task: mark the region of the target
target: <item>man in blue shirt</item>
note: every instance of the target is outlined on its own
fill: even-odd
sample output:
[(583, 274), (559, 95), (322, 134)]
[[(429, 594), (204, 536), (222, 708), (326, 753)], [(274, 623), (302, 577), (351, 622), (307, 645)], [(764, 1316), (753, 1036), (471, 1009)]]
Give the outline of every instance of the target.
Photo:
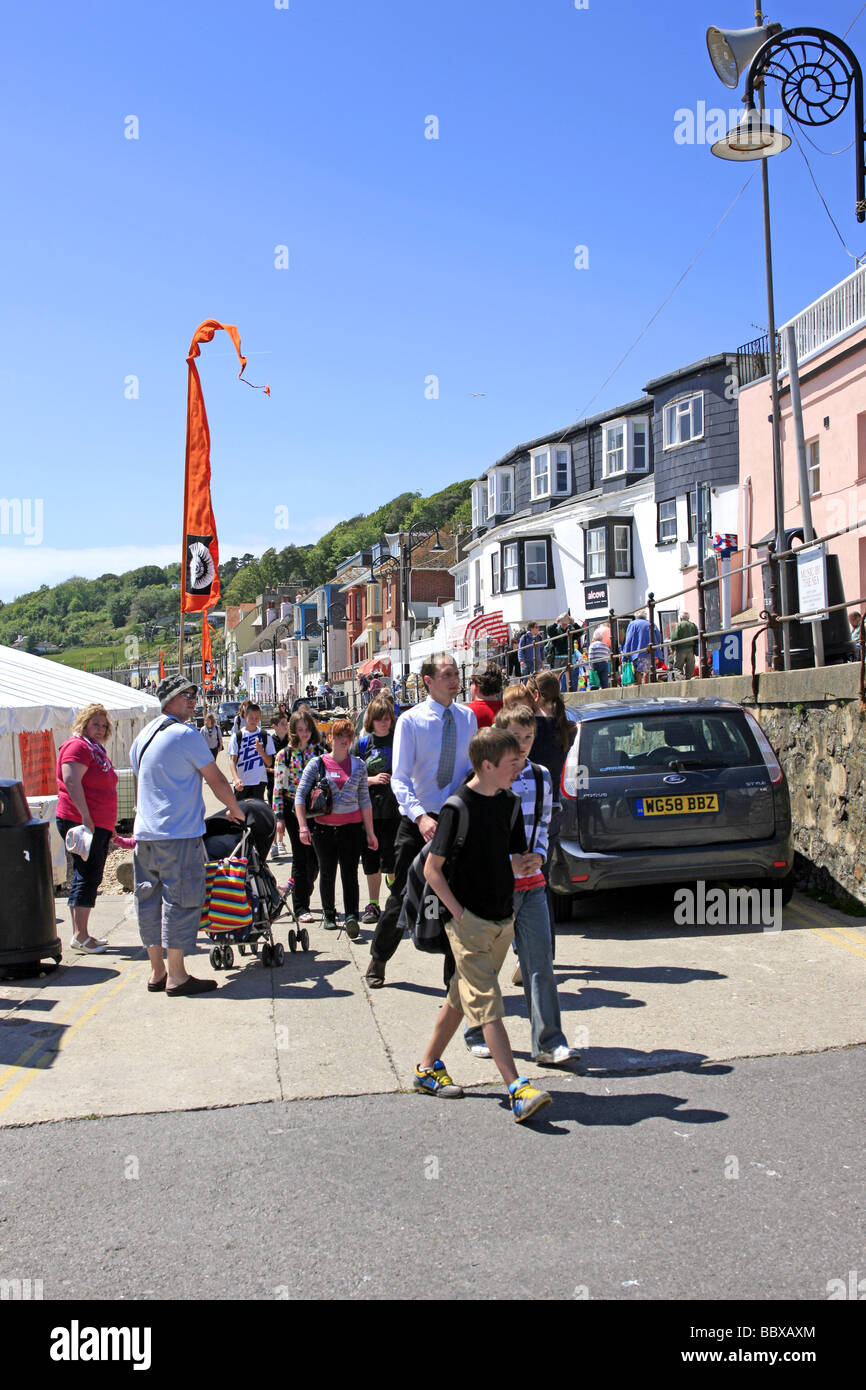
[(663, 658), (662, 637), (657, 626), (653, 623), (651, 639), (648, 610), (640, 610), (629, 624), (622, 648), (622, 656), (631, 658), (635, 674), (635, 685), (641, 685), (649, 681), (651, 669), (650, 655), (648, 650), (651, 640), (656, 646), (655, 656), (657, 661)]
[(454, 658), (440, 653), (423, 663), (420, 673), (428, 694), (426, 699), (400, 716), (395, 727), (391, 789), (396, 797), (401, 818), (395, 839), (394, 870), (388, 901), (374, 931), (366, 979), (370, 988), (381, 988), (385, 982), (385, 965), (397, 949), (402, 933), (397, 926), (408, 872), (414, 857), (435, 834), (437, 816), (446, 799), (461, 785), (470, 770), (469, 742), (478, 729), (474, 712), (454, 703), (461, 682)]
[(140, 732), (131, 749), (130, 763), (138, 779), (137, 811), (134, 826), (134, 891), (140, 935), (153, 968), (147, 990), (175, 997), (208, 992), (216, 988), (216, 981), (197, 979), (187, 973), (184, 956), (194, 950), (205, 893), (204, 808), (202, 778), (227, 808), (229, 818), (243, 824), (246, 819), (224, 774), (219, 770), (200, 731), (186, 721), (192, 713), (197, 691), (181, 673), (162, 680), (157, 691), (163, 713)]

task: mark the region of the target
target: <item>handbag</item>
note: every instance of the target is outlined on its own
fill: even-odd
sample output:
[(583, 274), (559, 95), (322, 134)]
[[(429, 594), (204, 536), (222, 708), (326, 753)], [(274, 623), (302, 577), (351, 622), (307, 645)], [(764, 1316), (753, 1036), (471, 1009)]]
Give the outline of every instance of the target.
[(206, 865), (206, 893), (198, 929), (210, 932), (243, 932), (252, 926), (253, 914), (246, 887), (246, 875), (248, 862), (246, 858), (208, 861)]
[(622, 668), (621, 685), (626, 686), (635, 684), (635, 675), (633, 663), (630, 659), (626, 658), (622, 664)]
[(599, 671), (594, 667), (590, 667), (588, 689), (597, 689), (601, 688), (601, 681)]
[(306, 812), (308, 819), (321, 817), (331, 813), (333, 806), (333, 788), (325, 770), (321, 756), (318, 760), (319, 768), (318, 775), (309, 792), (306, 803)]

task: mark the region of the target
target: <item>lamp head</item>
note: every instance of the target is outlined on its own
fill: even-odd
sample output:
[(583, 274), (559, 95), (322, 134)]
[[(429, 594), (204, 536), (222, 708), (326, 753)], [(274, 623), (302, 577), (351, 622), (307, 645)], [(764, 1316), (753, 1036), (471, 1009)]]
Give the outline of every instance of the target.
[(748, 107), (737, 123), (718, 141), (710, 149), (717, 157), (732, 161), (752, 161), (768, 158), (789, 148), (791, 144), (791, 138), (776, 129), (764, 114), (753, 107)]
[(736, 88), (739, 78), (749, 66), (756, 52), (770, 38), (782, 31), (782, 24), (776, 23), (742, 30), (726, 31), (714, 26), (708, 28), (706, 38), (710, 58), (717, 75), (728, 88)]
[(441, 544), (439, 536), (438, 529), (436, 527), (435, 533), (436, 537), (435, 542), (431, 547), (431, 552), (445, 552), (445, 547)]

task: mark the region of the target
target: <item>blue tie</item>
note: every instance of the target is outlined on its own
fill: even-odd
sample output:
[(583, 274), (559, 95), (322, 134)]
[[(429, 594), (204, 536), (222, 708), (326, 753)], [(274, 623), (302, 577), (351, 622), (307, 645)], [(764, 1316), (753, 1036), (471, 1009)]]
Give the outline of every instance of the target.
[(455, 765), (457, 738), (454, 717), (451, 708), (447, 707), (443, 713), (442, 722), (442, 742), (437, 774), (437, 783), (440, 789), (446, 787), (452, 779)]

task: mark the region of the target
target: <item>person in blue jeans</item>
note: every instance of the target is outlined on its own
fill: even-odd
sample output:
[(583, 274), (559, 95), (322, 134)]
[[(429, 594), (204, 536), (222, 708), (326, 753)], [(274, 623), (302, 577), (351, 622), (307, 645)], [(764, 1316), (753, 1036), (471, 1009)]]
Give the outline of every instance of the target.
[[(535, 713), (527, 706), (518, 705), (505, 708), (497, 714), (493, 725), (512, 734), (519, 742), (523, 763), (510, 788), (521, 800), (528, 850), (525, 854), (512, 856), (515, 885), (514, 948), (517, 952), (531, 1027), (531, 1048), (534, 1061), (539, 1064), (554, 1065), (578, 1061), (579, 1053), (568, 1045), (562, 1026), (553, 965), (551, 934), (545, 881), (542, 870), (548, 851), (548, 836), (553, 802), (551, 777), (547, 769), (529, 761), (528, 754), (536, 735)], [(467, 1048), (476, 1056), (490, 1057), (481, 1028), (470, 1028), (463, 1033)], [(536, 818), (539, 778), (541, 783), (541, 806)]]

